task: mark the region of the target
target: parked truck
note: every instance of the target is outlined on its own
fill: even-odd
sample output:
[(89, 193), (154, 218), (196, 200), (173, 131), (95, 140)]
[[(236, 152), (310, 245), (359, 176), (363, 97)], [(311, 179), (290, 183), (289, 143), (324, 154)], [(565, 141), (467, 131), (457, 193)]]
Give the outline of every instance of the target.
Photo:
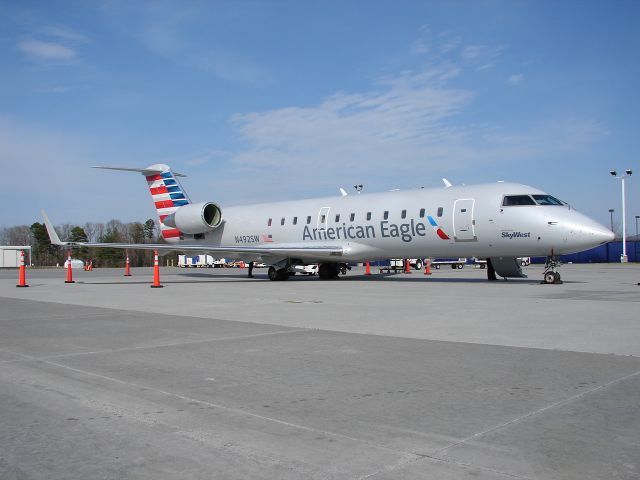
[(178, 266), (182, 268), (202, 268), (206, 267), (211, 268), (217, 268), (225, 266), (226, 260), (224, 259), (215, 259), (210, 255), (206, 255), (201, 255), (190, 256), (186, 255), (178, 255)]

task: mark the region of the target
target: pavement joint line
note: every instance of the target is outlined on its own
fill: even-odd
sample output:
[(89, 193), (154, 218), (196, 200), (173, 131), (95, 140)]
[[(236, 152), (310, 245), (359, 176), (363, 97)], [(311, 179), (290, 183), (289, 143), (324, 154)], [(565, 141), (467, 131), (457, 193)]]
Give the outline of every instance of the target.
[(392, 465), (385, 466), (374, 472), (357, 478), (356, 480), (364, 480), (371, 479), (380, 474), (390, 472), (412, 465), (427, 461), (431, 461), (453, 465), (466, 470), (477, 470), (494, 473), (505, 477), (523, 480), (532, 480), (531, 477), (506, 472), (490, 468), (471, 465), (460, 461), (443, 459), (427, 455), (417, 455), (418, 458), (410, 459), (404, 459)]
[(107, 353), (116, 353), (147, 350), (180, 346), (194, 345), (214, 342), (225, 341), (239, 340), (279, 335), (298, 333), (306, 333), (314, 331), (310, 329), (303, 329), (299, 328), (295, 329), (282, 330), (257, 334), (223, 337), (214, 338), (199, 340), (180, 342), (134, 347), (127, 347), (115, 349), (98, 350), (94, 351), (62, 354), (40, 357), (34, 357), (40, 360), (48, 360), (62, 358), (68, 358), (86, 355), (97, 355)]
[(555, 408), (570, 404), (586, 396), (607, 388), (618, 383), (623, 382), (632, 378), (640, 375), (640, 370), (615, 379), (586, 391), (580, 393), (559, 401), (550, 404), (534, 411), (529, 412), (521, 416), (500, 424), (476, 433), (450, 445), (438, 449), (431, 453), (428, 457), (439, 458), (435, 456), (456, 446), (461, 445), (490, 433), (512, 425)]
[(379, 474), (394, 471), (405, 466), (415, 464), (429, 460), (433, 460), (457, 465), (463, 468), (473, 468), (488, 471), (513, 478), (522, 479), (529, 479), (529, 477), (509, 473), (489, 468), (472, 466), (458, 461), (441, 458), (436, 455), (454, 447), (462, 445), (472, 440), (487, 434), (509, 426), (557, 407), (563, 406), (569, 404), (595, 392), (605, 389), (613, 385), (627, 380), (640, 375), (640, 370), (629, 374), (593, 388), (589, 390), (562, 400), (553, 403), (539, 409), (472, 435), (450, 445), (436, 450), (432, 453), (427, 455), (423, 455), (413, 454), (420, 457), (399, 462), (394, 465), (390, 465), (370, 474), (358, 478), (358, 480), (365, 480), (374, 477)]
[(330, 436), (337, 438), (371, 446), (410, 459), (415, 459), (420, 457), (420, 455), (410, 452), (394, 449), (389, 447), (365, 440), (335, 432), (320, 429), (258, 414), (253, 412), (218, 404), (145, 385), (131, 382), (73, 367), (63, 364), (15, 352), (0, 348), (0, 350), (20, 356), (32, 361), (49, 365), (78, 373), (82, 375), (94, 377), (128, 386), (137, 389), (143, 389), (188, 402), (195, 402), (238, 415), (250, 417), (304, 431)]
[[(572, 349), (552, 347), (531, 346), (521, 345), (510, 343), (495, 343), (477, 342), (466, 340), (459, 340), (435, 338), (417, 338), (380, 333), (366, 332), (357, 332), (314, 327), (288, 327), (291, 328), (299, 328), (305, 330), (354, 335), (372, 336), (425, 341), (435, 342), (502, 347), (551, 351), (555, 352), (558, 351), (574, 353), (583, 353), (597, 355), (612, 355), (626, 357), (640, 358), (640, 354), (601, 352), (583, 349)], [(106, 306), (101, 306), (59, 302), (52, 300), (28, 299), (23, 300), (44, 303), (50, 303), (92, 308), (97, 309), (105, 309), (144, 315), (150, 314), (155, 315), (176, 316), (224, 322), (231, 322), (252, 325), (261, 325), (284, 326), (281, 325), (256, 322), (248, 320), (234, 320), (227, 318), (210, 317), (201, 315), (193, 314), (157, 312), (152, 312), (129, 308), (114, 308)], [(13, 300), (22, 298), (1, 296), (0, 297)]]

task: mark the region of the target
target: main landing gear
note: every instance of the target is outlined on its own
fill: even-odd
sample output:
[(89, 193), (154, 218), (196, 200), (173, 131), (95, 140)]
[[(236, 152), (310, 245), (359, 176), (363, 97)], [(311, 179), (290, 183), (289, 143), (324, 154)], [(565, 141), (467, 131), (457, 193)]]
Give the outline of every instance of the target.
[(287, 269), (288, 268), (277, 269), (273, 266), (270, 266), (268, 270), (268, 278), (273, 281), (283, 281), (288, 279), (289, 277), (289, 273)]
[(542, 284), (562, 284), (560, 272), (556, 271), (561, 264), (557, 257), (553, 256), (546, 257), (545, 268), (543, 274), (543, 279)]
[(320, 280), (333, 280), (337, 279), (342, 269), (340, 264), (336, 263), (324, 263), (319, 266), (318, 272)]

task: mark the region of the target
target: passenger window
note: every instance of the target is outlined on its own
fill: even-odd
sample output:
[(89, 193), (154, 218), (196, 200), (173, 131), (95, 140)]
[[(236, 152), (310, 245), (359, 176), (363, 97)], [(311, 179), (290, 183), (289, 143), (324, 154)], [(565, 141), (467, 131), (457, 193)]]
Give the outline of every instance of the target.
[(536, 204), (532, 197), (528, 195), (509, 195), (504, 197), (502, 206), (523, 206), (536, 205)]
[(307, 218), (307, 224), (310, 224), (311, 222), (311, 218), (313, 217), (309, 216)]
[(272, 218), (269, 218), (268, 221), (268, 226), (271, 227), (272, 225)]
[(388, 211), (384, 211), (383, 215), (383, 219), (386, 220), (388, 219), (389, 212)]
[(297, 225), (297, 217), (293, 217), (292, 225), (293, 223), (293, 225)]
[(402, 210), (401, 214), (401, 218), (404, 219), (406, 218), (406, 210)]
[(336, 214), (335, 218), (335, 222), (338, 223), (340, 220), (340, 214)]
[(422, 218), (424, 218), (425, 214), (425, 209), (423, 208), (421, 208), (419, 213), (419, 217)]
[(284, 226), (285, 222), (285, 218), (283, 217), (281, 220), (281, 225)]
[(371, 212), (367, 212), (366, 218), (368, 222), (369, 221), (370, 221), (372, 217), (372, 216)]
[(443, 213), (443, 207), (439, 207), (437, 211), (437, 217), (442, 217)]
[(355, 213), (351, 213), (350, 217), (350, 221), (353, 222), (355, 219)]

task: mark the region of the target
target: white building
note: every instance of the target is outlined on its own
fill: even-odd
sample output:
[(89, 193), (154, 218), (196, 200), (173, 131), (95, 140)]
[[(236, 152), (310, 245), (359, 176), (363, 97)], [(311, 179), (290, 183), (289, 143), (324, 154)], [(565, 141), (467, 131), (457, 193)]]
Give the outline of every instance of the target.
[(23, 251), (25, 252), (25, 265), (31, 265), (31, 246), (0, 246), (0, 268), (17, 268), (20, 264), (20, 252)]

